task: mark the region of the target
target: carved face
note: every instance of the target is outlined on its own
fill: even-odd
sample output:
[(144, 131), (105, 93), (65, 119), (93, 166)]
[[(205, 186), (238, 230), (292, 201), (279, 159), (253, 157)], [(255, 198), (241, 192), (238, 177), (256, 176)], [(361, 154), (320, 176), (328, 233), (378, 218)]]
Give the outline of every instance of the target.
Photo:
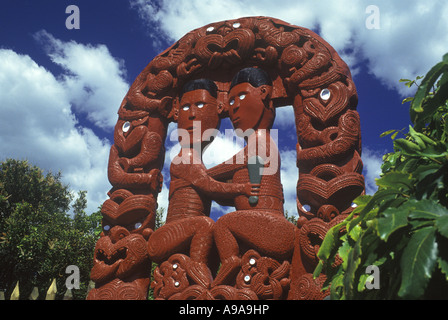
[[(187, 147), (199, 143), (210, 143), (210, 139), (213, 134), (215, 134), (220, 122), (217, 106), (217, 101), (205, 88), (184, 93), (180, 102), (180, 106), (178, 116), (179, 141), (181, 145)], [(188, 132), (189, 139), (186, 139), (184, 132)]]
[(269, 95), (271, 90), (271, 86), (263, 85), (259, 87), (254, 87), (246, 82), (234, 86), (229, 93), (229, 115), (235, 129), (240, 129), (244, 131), (251, 129), (267, 129), (272, 125), (273, 119), (273, 112), (265, 106), (265, 102)]
[(94, 253), (94, 265), (91, 272), (91, 279), (98, 283), (103, 283), (112, 279), (117, 278), (123, 279), (136, 272), (143, 272), (149, 263), (149, 256), (147, 252), (147, 241), (151, 233), (154, 226), (154, 219), (155, 215), (154, 200), (148, 196), (140, 195), (132, 195), (134, 196), (123, 195), (118, 191), (112, 194), (111, 198), (104, 203), (102, 209), (103, 219), (102, 223), (103, 229), (101, 236), (96, 245)]
[(138, 272), (143, 272), (145, 268), (149, 265), (149, 256), (147, 252), (147, 242), (142, 235), (136, 233), (132, 234), (122, 227), (116, 226), (111, 231), (120, 239), (111, 239), (114, 237), (105, 236), (100, 238), (97, 243), (94, 254), (94, 264), (91, 273), (91, 277), (95, 282), (102, 283), (110, 280), (116, 278), (124, 279), (129, 276)]

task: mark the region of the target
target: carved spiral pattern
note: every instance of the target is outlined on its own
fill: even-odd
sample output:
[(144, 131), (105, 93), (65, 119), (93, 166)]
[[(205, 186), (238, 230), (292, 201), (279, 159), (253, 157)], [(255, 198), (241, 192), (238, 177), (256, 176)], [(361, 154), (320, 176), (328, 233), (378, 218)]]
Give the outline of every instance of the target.
[(149, 286), (149, 279), (138, 279), (131, 282), (124, 282), (118, 279), (115, 279), (100, 288), (95, 288), (90, 291), (88, 297), (89, 300), (144, 300), (147, 296), (147, 292), (143, 289)]
[(316, 279), (314, 279), (312, 274), (304, 274), (298, 282), (298, 300), (321, 300), (328, 296), (330, 292), (322, 292), (321, 290), (322, 286), (325, 281), (325, 276), (321, 275)]
[(290, 280), (289, 277), (290, 264), (287, 260), (281, 264), (276, 260), (266, 257), (262, 257), (254, 250), (249, 250), (242, 256), (242, 267), (237, 277), (237, 288), (249, 289), (255, 293), (259, 299), (269, 299), (278, 300), (284, 298), (289, 289)]
[[(245, 270), (253, 275), (252, 279), (259, 275), (259, 284), (248, 287), (239, 280), (239, 288), (228, 286), (204, 288), (188, 282), (188, 264), (184, 258), (178, 261), (184, 271), (175, 273), (168, 270), (174, 266), (172, 262), (162, 263), (156, 271), (154, 287), (160, 299), (193, 297), (230, 299), (281, 298), (290, 286), (289, 298), (304, 299), (323, 298), (316, 291), (323, 281), (311, 281), (309, 272), (316, 263), (314, 239), (322, 239), (332, 221), (350, 212), (352, 200), (364, 192), (360, 141), (360, 119), (356, 111), (357, 93), (348, 68), (333, 48), (312, 31), (269, 17), (250, 17), (213, 23), (190, 32), (152, 60), (134, 81), (118, 110), (118, 119), (114, 134), (115, 143), (111, 148), (108, 169), (108, 174), (112, 189), (103, 207), (103, 225), (112, 222), (125, 229), (137, 214), (146, 222), (141, 230), (124, 233), (127, 238), (137, 231), (146, 242), (153, 228), (157, 197), (162, 185), (161, 171), (164, 161), (164, 145), (168, 123), (173, 121), (173, 105), (177, 103), (179, 90), (190, 79), (205, 77), (215, 81), (218, 88), (218, 99), (226, 100), (232, 76), (240, 69), (250, 66), (263, 67), (270, 75), (273, 81), (272, 99), (275, 107), (293, 104), (297, 134), (297, 164), (300, 174), (297, 184), (297, 209), (300, 216), (298, 227), (300, 236), (295, 253), (299, 258), (290, 261), (290, 267), (261, 257), (256, 262), (262, 265), (269, 263), (268, 272), (252, 269)], [(107, 283), (97, 285), (95, 296), (104, 299), (132, 296), (127, 279), (109, 278)], [(145, 278), (147, 281), (136, 284), (144, 292), (147, 288), (148, 272), (139, 271), (132, 278)], [(100, 239), (98, 248), (113, 242)], [(124, 294), (110, 294), (111, 288)], [(111, 234), (103, 233), (102, 237), (111, 238)], [(293, 270), (308, 270), (303, 273)], [(151, 263), (146, 259), (143, 265)]]
[(187, 276), (187, 271), (189, 267), (190, 261), (189, 257), (181, 254), (177, 254), (170, 257), (168, 261), (163, 262), (159, 267), (157, 267), (154, 273), (154, 280), (151, 285), (154, 289), (154, 295), (156, 299), (169, 299), (174, 294), (182, 292), (190, 286), (190, 282)]
[(175, 294), (170, 297), (169, 300), (258, 300), (257, 295), (253, 291), (246, 289), (238, 289), (232, 286), (224, 285), (217, 286), (211, 289), (204, 288), (203, 286), (196, 285), (192, 285), (180, 293)]

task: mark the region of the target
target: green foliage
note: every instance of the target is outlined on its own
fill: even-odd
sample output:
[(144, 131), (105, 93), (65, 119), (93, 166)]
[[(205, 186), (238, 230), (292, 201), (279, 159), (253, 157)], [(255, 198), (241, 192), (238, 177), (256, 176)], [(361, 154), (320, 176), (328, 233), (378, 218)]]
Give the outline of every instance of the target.
[(66, 266), (75, 265), (80, 268), (81, 286), (80, 290), (73, 290), (74, 299), (84, 299), (93, 262), (93, 250), (99, 235), (98, 229), (101, 218), (100, 210), (88, 216), (85, 211), (87, 205), (86, 196), (86, 191), (80, 191), (76, 200), (73, 205), (73, 218), (68, 214), (73, 197), (68, 187), (61, 182), (61, 174), (44, 174), (42, 170), (35, 166), (31, 166), (28, 162), (8, 159), (0, 164), (0, 259), (1, 263), (0, 274), (0, 288), (5, 290), (8, 297), (16, 282), (20, 282), (21, 298), (26, 299), (34, 286), (41, 289), (40, 298), (45, 297), (45, 291), (53, 279), (57, 279), (58, 294), (60, 298), (65, 292)]
[[(166, 221), (162, 219), (165, 211), (165, 207), (164, 209), (163, 207), (156, 210), (155, 222), (155, 226), (154, 231), (161, 227), (165, 224)], [(153, 288), (150, 287), (149, 289), (148, 296), (148, 300), (154, 300), (154, 292)], [(158, 265), (154, 262), (152, 262), (152, 266), (151, 275), (155, 274), (154, 273), (155, 268), (156, 269)]]
[[(357, 207), (346, 220), (330, 229), (322, 244), (318, 255), (321, 260), (315, 271), (316, 276), (323, 271), (328, 279), (325, 288), (330, 287), (332, 299), (448, 299), (448, 126), (446, 122), (448, 107), (448, 54), (443, 57), (443, 61), (434, 66), (422, 80), (421, 84), (407, 79), (401, 79), (410, 88), (413, 84), (418, 86), (415, 96), (404, 101), (411, 101), (410, 108), (411, 124), (407, 132), (392, 130), (386, 131), (382, 136), (391, 135), (394, 146), (394, 152), (384, 155), (381, 178), (377, 179), (378, 191), (372, 196), (366, 195), (359, 197), (355, 200)], [(380, 273), (380, 289), (367, 289), (366, 282), (369, 278), (366, 268), (371, 265), (378, 266)], [(337, 255), (344, 261), (341, 265), (333, 266)], [(405, 137), (397, 138), (398, 133), (402, 133)]]
[(284, 214), (286, 219), (290, 222), (295, 225), (297, 224), (298, 216), (296, 215), (289, 215), (288, 211), (286, 209)]

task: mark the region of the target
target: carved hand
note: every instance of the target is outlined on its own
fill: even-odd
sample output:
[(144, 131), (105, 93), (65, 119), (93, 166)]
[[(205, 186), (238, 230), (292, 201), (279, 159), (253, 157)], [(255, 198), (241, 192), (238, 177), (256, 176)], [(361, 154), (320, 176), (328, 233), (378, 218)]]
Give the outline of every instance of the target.
[(244, 189), (244, 194), (249, 197), (252, 196), (258, 196), (260, 189), (260, 184), (253, 184), (249, 182), (245, 184)]

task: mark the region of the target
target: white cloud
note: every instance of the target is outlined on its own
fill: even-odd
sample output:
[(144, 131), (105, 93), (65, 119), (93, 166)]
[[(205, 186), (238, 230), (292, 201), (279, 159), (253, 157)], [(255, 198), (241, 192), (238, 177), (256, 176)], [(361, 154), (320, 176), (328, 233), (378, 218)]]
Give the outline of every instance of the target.
[(298, 178), (298, 169), (296, 164), (297, 160), (297, 154), (295, 150), (289, 150), (280, 152), (281, 158), (281, 180), (283, 187), (284, 197), (285, 201), (284, 206), (285, 211), (288, 211), (288, 216), (297, 215), (296, 190)]
[(362, 156), (361, 156), (363, 163), (363, 173), (365, 180), (365, 190), (367, 195), (372, 195), (376, 192), (378, 188), (376, 184), (375, 179), (379, 178), (381, 173), (382, 157), (383, 153), (376, 152), (371, 150), (365, 147), (362, 152)]
[[(271, 16), (296, 25), (319, 31), (320, 35), (334, 47), (351, 68), (353, 74), (357, 74), (362, 65), (367, 65), (367, 71), (371, 73), (387, 86), (396, 89), (405, 97), (412, 91), (397, 82), (401, 78), (414, 78), (418, 75), (423, 75), (448, 52), (448, 18), (448, 2), (433, 0), (425, 1), (411, 0), (406, 2), (381, 0), (370, 1), (330, 0), (323, 1), (301, 0), (285, 0), (280, 3), (266, 0), (252, 1), (244, 1), (230, 0), (226, 1), (214, 0), (205, 2), (200, 0), (165, 0), (155, 5), (152, 0), (130, 0), (132, 5), (153, 30), (157, 30), (157, 36), (164, 34), (169, 42), (177, 40), (191, 30), (213, 22), (248, 16)], [(376, 5), (379, 10), (379, 29), (367, 29), (366, 20), (373, 14), (365, 9), (370, 5)]]
[(63, 175), (63, 182), (69, 184), (71, 191), (87, 190), (88, 213), (95, 211), (107, 197), (107, 193), (110, 187), (107, 177), (107, 167), (110, 145), (109, 141), (100, 139), (92, 130), (78, 123), (74, 111), (86, 112), (94, 123), (101, 128), (109, 128), (115, 124), (117, 118), (116, 112), (126, 89), (121, 66), (110, 54), (104, 46), (94, 47), (73, 42), (65, 43), (44, 32), (39, 34), (38, 39), (46, 38), (48, 51), (53, 61), (63, 67), (65, 73), (59, 78), (43, 67), (38, 65), (29, 55), (21, 55), (11, 50), (0, 49), (0, 135), (0, 161), (8, 158), (25, 159), (45, 170), (54, 172), (61, 171)]
[(47, 53), (53, 62), (63, 68), (64, 74), (59, 82), (62, 84), (75, 112), (86, 114), (88, 119), (96, 126), (105, 130), (113, 129), (117, 120), (117, 110), (129, 88), (129, 86), (124, 79), (126, 73), (123, 62), (118, 60), (111, 55), (108, 49), (105, 45), (96, 45), (96, 46), (80, 44), (73, 41), (68, 42), (64, 42), (55, 38), (50, 34), (45, 31), (40, 31), (34, 36), (45, 48)]

